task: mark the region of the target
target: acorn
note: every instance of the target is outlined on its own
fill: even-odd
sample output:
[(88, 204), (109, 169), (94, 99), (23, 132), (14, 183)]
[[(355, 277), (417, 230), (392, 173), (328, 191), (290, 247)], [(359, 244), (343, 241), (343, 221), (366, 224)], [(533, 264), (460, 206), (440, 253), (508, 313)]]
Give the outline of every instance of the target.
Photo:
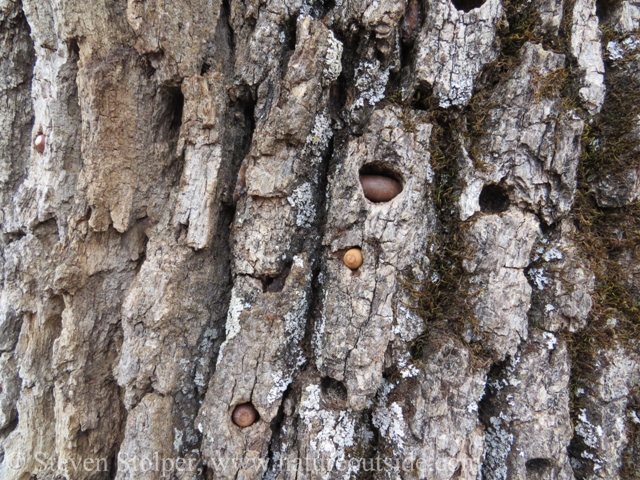
[(233, 412), (232, 416), (233, 422), (237, 425), (242, 428), (247, 427), (255, 423), (259, 417), (258, 413), (254, 406), (250, 403), (245, 403), (236, 406)]
[(402, 187), (399, 182), (392, 178), (380, 175), (360, 175), (360, 181), (366, 198), (371, 201), (376, 203), (387, 202), (393, 199), (402, 191)]
[(344, 264), (351, 269), (354, 270), (358, 269), (363, 263), (363, 258), (361, 250), (358, 248), (352, 248), (346, 252), (343, 258)]
[(41, 134), (38, 134), (34, 140), (34, 146), (36, 150), (37, 151), (42, 154), (43, 153), (45, 148), (46, 138), (44, 134), (40, 133)]

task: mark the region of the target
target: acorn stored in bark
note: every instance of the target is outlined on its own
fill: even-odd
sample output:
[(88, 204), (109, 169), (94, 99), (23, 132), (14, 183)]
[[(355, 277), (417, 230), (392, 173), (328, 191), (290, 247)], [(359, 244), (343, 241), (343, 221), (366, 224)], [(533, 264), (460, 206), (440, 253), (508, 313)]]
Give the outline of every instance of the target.
[(36, 150), (40, 153), (43, 153), (45, 148), (46, 138), (44, 134), (40, 133), (41, 134), (38, 134), (34, 140), (34, 146)]
[(402, 187), (399, 182), (390, 177), (379, 175), (372, 175), (364, 174), (360, 176), (360, 181), (366, 198), (371, 201), (377, 203), (387, 202), (393, 199), (402, 191)]
[(363, 263), (363, 258), (361, 250), (357, 248), (352, 248), (346, 252), (343, 258), (344, 264), (351, 269), (354, 270), (358, 269)]
[(259, 415), (257, 411), (251, 403), (245, 403), (236, 406), (233, 412), (232, 416), (233, 422), (237, 425), (242, 428), (247, 427), (251, 425), (256, 422), (259, 417)]

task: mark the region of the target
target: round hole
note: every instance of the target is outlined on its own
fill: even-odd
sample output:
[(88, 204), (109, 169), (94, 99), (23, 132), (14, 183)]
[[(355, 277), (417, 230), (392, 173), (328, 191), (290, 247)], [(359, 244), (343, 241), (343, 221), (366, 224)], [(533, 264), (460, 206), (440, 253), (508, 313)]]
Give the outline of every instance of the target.
[(484, 187), (480, 195), (479, 200), (481, 211), (485, 213), (500, 213), (509, 209), (510, 202), (507, 190), (499, 185), (491, 184)]
[(469, 12), (469, 11), (482, 6), (487, 0), (452, 0), (453, 4), (457, 10), (462, 10), (465, 12)]

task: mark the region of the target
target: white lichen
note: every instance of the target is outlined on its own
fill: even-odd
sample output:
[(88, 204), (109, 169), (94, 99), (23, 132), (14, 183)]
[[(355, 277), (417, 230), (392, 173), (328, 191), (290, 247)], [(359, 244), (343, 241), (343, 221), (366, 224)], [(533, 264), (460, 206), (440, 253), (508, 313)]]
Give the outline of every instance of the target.
[(591, 448), (596, 449), (604, 432), (601, 426), (590, 423), (588, 419), (586, 409), (582, 408), (578, 416), (578, 421), (575, 427), (575, 433), (584, 439), (583, 440), (585, 445)]
[(311, 227), (316, 217), (315, 203), (313, 197), (313, 191), (310, 183), (306, 182), (298, 187), (294, 191), (287, 199), (290, 205), (297, 209), (296, 224), (300, 227), (307, 228)]
[(512, 448), (514, 437), (503, 428), (508, 419), (501, 411), (499, 417), (490, 417), (490, 425), (487, 429), (485, 437), (485, 442), (486, 452), (484, 466), (482, 472), (482, 478), (485, 480), (506, 480), (508, 475), (508, 469), (506, 465), (506, 460)]
[(309, 385), (305, 390), (301, 404), (300, 417), (311, 436), (310, 444), (312, 456), (322, 458), (322, 464), (327, 468), (320, 473), (323, 479), (335, 478), (332, 471), (340, 471), (343, 475), (342, 479), (347, 480), (359, 472), (359, 466), (348, 462), (346, 448), (354, 446), (355, 426), (355, 420), (350, 410), (339, 412), (329, 411), (321, 409), (320, 404), (321, 388), (317, 385)]
[(336, 39), (331, 30), (329, 30), (328, 43), (329, 44), (325, 58), (325, 63), (323, 71), (323, 80), (326, 86), (327, 85), (335, 81), (339, 76), (342, 71), (342, 64), (341, 59), (343, 51), (343, 45), (340, 41)]
[(546, 250), (542, 257), (547, 262), (549, 262), (553, 260), (560, 260), (564, 258), (564, 256), (560, 250), (554, 247), (551, 248)]
[(397, 402), (393, 402), (389, 407), (379, 407), (375, 409), (372, 420), (374, 425), (379, 431), (382, 436), (387, 439), (390, 444), (394, 446), (394, 450), (401, 452), (404, 450), (405, 438), (406, 435), (404, 429), (405, 422), (401, 406)]
[(372, 62), (361, 61), (355, 70), (355, 85), (359, 95), (357, 99), (352, 106), (352, 111), (365, 106), (365, 101), (369, 106), (374, 106), (383, 99), (389, 77), (389, 68), (383, 71), (379, 70), (381, 66), (380, 61), (376, 60)]
[(555, 346), (558, 342), (558, 341), (556, 337), (553, 333), (547, 332), (543, 332), (543, 338), (545, 339), (546, 343), (547, 349), (552, 350), (556, 347)]
[(276, 401), (280, 399), (292, 381), (292, 376), (283, 376), (283, 372), (272, 372), (271, 376), (274, 383), (269, 392), (267, 396), (267, 401), (270, 406)]
[(310, 153), (316, 157), (321, 157), (328, 148), (330, 140), (333, 136), (333, 132), (331, 128), (331, 118), (323, 113), (316, 115), (313, 129), (306, 139), (306, 143), (304, 149), (304, 153)]
[(551, 280), (545, 276), (545, 271), (541, 268), (531, 268), (528, 273), (530, 278), (539, 290), (544, 290), (546, 286), (550, 284)]
[(245, 301), (242, 297), (238, 295), (238, 292), (234, 286), (229, 306), (226, 324), (226, 341), (233, 339), (239, 332), (241, 328), (240, 323), (240, 316), (243, 310), (251, 308), (251, 304)]

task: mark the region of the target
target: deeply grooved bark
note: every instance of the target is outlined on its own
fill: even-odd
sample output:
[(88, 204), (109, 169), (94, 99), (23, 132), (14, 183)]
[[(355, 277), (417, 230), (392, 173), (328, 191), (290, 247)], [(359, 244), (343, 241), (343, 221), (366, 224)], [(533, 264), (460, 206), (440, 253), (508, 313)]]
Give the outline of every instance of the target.
[[(352, 478), (382, 480), (628, 479), (638, 460), (640, 244), (640, 3), (636, 0), (189, 0), (96, 0), (0, 0), (0, 479), (133, 480), (327, 480)], [(251, 414), (246, 422), (232, 416), (243, 409)]]

